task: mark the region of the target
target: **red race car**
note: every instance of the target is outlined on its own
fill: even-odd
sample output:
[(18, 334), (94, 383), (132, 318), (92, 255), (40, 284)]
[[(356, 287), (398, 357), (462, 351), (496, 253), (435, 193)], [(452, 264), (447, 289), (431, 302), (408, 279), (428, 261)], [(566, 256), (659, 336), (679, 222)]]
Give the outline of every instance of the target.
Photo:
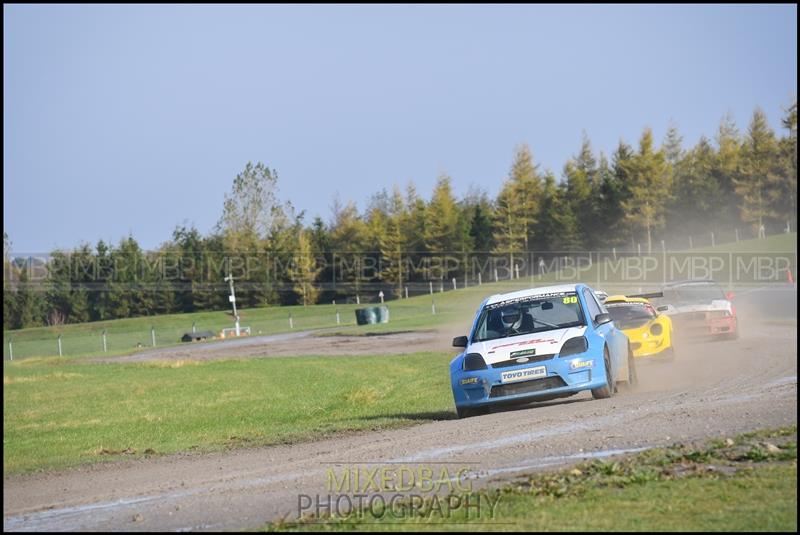
[(732, 292), (725, 293), (721, 287), (714, 280), (692, 280), (669, 283), (663, 287), (663, 298), (660, 300), (658, 310), (671, 317), (676, 335), (689, 337), (708, 336), (734, 339), (738, 337), (738, 322), (735, 308), (732, 300), (734, 296)]

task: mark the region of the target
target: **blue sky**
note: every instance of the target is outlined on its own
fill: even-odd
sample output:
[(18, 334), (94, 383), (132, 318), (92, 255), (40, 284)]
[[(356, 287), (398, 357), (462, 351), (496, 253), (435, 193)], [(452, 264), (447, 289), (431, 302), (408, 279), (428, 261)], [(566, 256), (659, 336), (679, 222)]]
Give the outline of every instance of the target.
[(16, 252), (41, 252), (104, 239), (115, 243), (130, 232), (146, 248), (157, 247), (184, 220), (209, 233), (220, 216), (224, 194), (247, 161), (262, 161), (279, 172), (280, 196), (306, 212), (307, 223), (317, 214), (328, 220), (333, 196), (355, 200), (362, 209), (371, 193), (413, 180), (421, 194), (429, 196), (438, 174), (448, 172), (459, 196), (474, 184), (495, 195), (509, 170), (516, 144), (528, 142), (538, 163), (560, 175), (564, 161), (578, 150), (584, 129), (596, 150), (612, 152), (620, 137), (633, 144), (647, 125), (661, 141), (670, 121), (675, 121), (689, 146), (703, 134), (713, 135), (721, 117), (730, 111), (743, 131), (755, 106), (761, 106), (777, 130), (783, 108), (797, 96), (797, 6), (553, 6), (527, 5), (356, 6), (4, 6), (4, 12), (4, 226)]

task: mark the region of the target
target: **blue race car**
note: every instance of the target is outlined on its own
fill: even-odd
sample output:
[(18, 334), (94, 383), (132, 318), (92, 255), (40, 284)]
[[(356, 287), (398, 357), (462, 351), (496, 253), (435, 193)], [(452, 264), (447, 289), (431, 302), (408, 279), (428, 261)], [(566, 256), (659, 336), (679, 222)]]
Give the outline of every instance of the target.
[(451, 383), (458, 417), (466, 417), (488, 411), (489, 406), (552, 399), (590, 390), (596, 399), (611, 397), (616, 390), (618, 381), (633, 385), (636, 380), (636, 370), (628, 339), (624, 333), (615, 327), (611, 317), (588, 285), (578, 284), (543, 287), (492, 296), (484, 300), (477, 313), (469, 335), (455, 338), (452, 346), (465, 348), (450, 364)]

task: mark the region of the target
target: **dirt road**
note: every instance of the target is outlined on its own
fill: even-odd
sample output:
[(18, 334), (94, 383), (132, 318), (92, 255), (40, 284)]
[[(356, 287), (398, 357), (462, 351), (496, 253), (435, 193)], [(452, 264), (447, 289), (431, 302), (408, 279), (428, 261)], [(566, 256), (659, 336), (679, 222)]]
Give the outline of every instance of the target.
[(310, 443), (245, 450), (201, 456), (189, 454), (95, 466), (62, 472), (8, 477), (4, 479), (4, 530), (225, 530), (257, 527), (264, 522), (297, 514), (298, 494), (327, 495), (326, 470), (354, 465), (376, 467), (405, 463), (409, 465), (469, 467), (477, 485), (544, 467), (648, 447), (730, 435), (755, 429), (796, 424), (797, 406), (797, 325), (763, 317), (772, 300), (796, 299), (796, 289), (787, 294), (754, 292), (742, 297), (738, 305), (742, 337), (736, 341), (719, 341), (684, 345), (675, 362), (667, 364), (640, 363), (638, 388), (601, 401), (584, 394), (564, 400), (547, 402), (464, 420), (443, 420), (399, 430), (360, 433)]
[(316, 355), (333, 356), (356, 355), (395, 355), (426, 351), (443, 351), (451, 349), (451, 337), (433, 330), (425, 331), (383, 333), (377, 332), (366, 335), (351, 335), (331, 334), (322, 331), (305, 331), (264, 336), (256, 336), (239, 339), (177, 346), (155, 349), (150, 349), (125, 356), (87, 359), (86, 363), (106, 363), (140, 362), (159, 360), (213, 360), (237, 358), (264, 358), (282, 356), (305, 356)]

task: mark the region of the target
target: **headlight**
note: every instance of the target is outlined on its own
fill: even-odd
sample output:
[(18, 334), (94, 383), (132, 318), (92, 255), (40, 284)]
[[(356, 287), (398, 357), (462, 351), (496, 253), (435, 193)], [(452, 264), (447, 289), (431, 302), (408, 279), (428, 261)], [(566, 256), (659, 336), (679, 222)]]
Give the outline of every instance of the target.
[(652, 335), (656, 336), (661, 335), (663, 331), (663, 328), (661, 324), (656, 323), (652, 325), (651, 324), (650, 331)]
[(481, 355), (477, 353), (470, 353), (464, 358), (463, 365), (463, 371), (470, 371), (483, 370), (487, 369), (486, 363)]
[(559, 352), (559, 357), (564, 357), (585, 352), (588, 348), (588, 340), (583, 336), (572, 338), (566, 341)]

